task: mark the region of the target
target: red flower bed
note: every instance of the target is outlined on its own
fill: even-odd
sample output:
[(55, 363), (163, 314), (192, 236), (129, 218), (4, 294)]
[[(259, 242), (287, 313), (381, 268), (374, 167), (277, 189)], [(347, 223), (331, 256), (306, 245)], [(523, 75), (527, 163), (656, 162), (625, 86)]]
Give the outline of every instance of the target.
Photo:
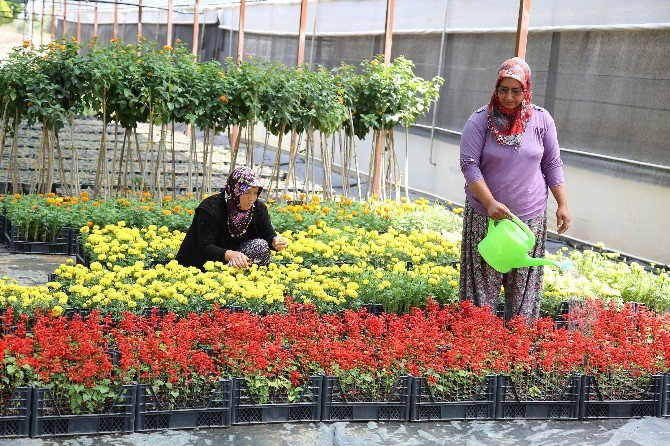
[[(183, 405), (189, 394), (206, 391), (220, 378), (246, 377), (251, 390), (257, 392), (261, 400), (272, 400), (277, 393), (295, 399), (307, 377), (320, 373), (339, 377), (344, 389), (355, 397), (372, 398), (384, 395), (397, 377), (404, 374), (427, 377), (429, 383), (441, 391), (450, 392), (449, 382), (472, 383), (491, 373), (516, 375), (581, 373), (599, 376), (625, 376), (634, 378), (667, 371), (670, 352), (670, 315), (657, 315), (643, 308), (618, 308), (594, 301), (574, 310), (568, 317), (568, 328), (557, 328), (550, 319), (542, 319), (530, 327), (521, 319), (506, 323), (489, 312), (468, 303), (442, 309), (433, 302), (425, 310), (415, 309), (409, 314), (372, 316), (363, 311), (329, 315), (318, 314), (314, 307), (287, 303), (287, 312), (263, 316), (217, 310), (210, 314), (193, 314), (179, 320), (173, 313), (161, 318), (126, 314), (116, 323), (93, 312), (86, 320), (38, 315), (30, 327), (25, 317), (15, 318), (10, 309), (3, 317), (5, 332), (0, 338), (0, 351), (4, 352), (0, 376), (4, 388), (26, 383), (63, 388), (66, 398), (82, 398), (86, 410), (93, 410), (108, 401), (116, 386), (136, 380), (153, 383), (157, 391), (165, 395), (170, 405)], [(109, 353), (110, 345), (121, 354), (117, 365)]]

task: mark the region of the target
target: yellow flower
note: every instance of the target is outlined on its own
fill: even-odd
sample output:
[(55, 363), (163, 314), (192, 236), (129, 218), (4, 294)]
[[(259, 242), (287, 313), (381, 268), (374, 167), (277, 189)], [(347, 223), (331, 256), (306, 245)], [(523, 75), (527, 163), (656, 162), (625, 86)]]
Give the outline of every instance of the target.
[(60, 316), (63, 312), (63, 308), (59, 305), (55, 305), (57, 306), (54, 306), (51, 312), (51, 315), (55, 317), (58, 316)]

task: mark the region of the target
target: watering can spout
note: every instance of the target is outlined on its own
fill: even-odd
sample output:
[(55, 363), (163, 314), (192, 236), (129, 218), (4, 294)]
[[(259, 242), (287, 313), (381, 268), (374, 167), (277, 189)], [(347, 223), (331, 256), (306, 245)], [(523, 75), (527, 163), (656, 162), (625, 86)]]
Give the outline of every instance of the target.
[(534, 258), (529, 256), (520, 260), (518, 267), (529, 267), (543, 265), (551, 265), (556, 266), (563, 270), (567, 269), (573, 263), (569, 260), (563, 261), (555, 261), (543, 258)]

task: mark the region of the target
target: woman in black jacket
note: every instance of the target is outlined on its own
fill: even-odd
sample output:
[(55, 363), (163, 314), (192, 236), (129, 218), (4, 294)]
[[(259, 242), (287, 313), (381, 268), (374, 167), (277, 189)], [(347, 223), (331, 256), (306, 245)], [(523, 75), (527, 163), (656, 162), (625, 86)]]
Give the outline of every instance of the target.
[(277, 235), (271, 223), (266, 206), (258, 197), (262, 190), (260, 177), (247, 167), (237, 167), (229, 177), (222, 193), (211, 196), (202, 201), (195, 211), (195, 216), (176, 257), (177, 262), (185, 266), (195, 266), (202, 269), (205, 262), (210, 261), (226, 262), (237, 268), (244, 268), (254, 263), (266, 265), (270, 258), (270, 247), (279, 251), (288, 246), (285, 238)]

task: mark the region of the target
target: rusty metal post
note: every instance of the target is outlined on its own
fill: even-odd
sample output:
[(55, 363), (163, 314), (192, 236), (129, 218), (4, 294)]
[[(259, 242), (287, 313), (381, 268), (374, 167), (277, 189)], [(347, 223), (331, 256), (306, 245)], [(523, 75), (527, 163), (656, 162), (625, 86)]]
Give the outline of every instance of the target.
[(195, 0), (194, 11), (193, 35), (192, 54), (197, 57), (199, 45), (198, 46), (199, 38), (199, 0)]
[(98, 0), (95, 1), (94, 10), (94, 25), (93, 36), (97, 36), (98, 34)]
[(35, 0), (32, 0), (32, 9), (30, 23), (30, 29), (29, 34), (30, 38), (29, 39), (32, 44), (34, 40), (35, 15)]
[[(385, 132), (380, 130), (376, 134), (376, 140), (374, 158), (372, 185), (373, 194), (379, 195), (381, 188), (381, 168), (383, 147), (382, 146)], [(384, 63), (387, 67), (391, 59), (392, 36), (393, 30), (393, 23), (395, 0), (387, 0), (386, 20), (385, 31), (384, 54)]]
[(67, 32), (67, 0), (64, 0), (63, 3), (63, 25), (62, 29), (63, 29), (62, 33), (64, 36)]
[(299, 33), (298, 47), (297, 60), (296, 64), (299, 70), (300, 70), (304, 60), (305, 45), (306, 35), (306, 28), (307, 6), (307, 0), (302, 0), (301, 7)]
[[(246, 0), (241, 0), (240, 6), (240, 10), (238, 31), (238, 35), (237, 56), (236, 60), (238, 64), (243, 59), (244, 55), (244, 36), (245, 20)], [(231, 149), (236, 146), (240, 137), (238, 125), (234, 125), (232, 130), (232, 134)]]
[(51, 24), (51, 40), (52, 42), (55, 38), (55, 0), (52, 0), (52, 5)]
[(243, 59), (244, 55), (244, 38), (245, 20), (246, 0), (241, 0), (240, 6), (240, 10), (238, 32), (237, 58), (238, 63)]
[(168, 45), (172, 45), (172, 38), (173, 16), (173, 0), (168, 0), (168, 10), (167, 15), (168, 13), (167, 22), (167, 33), (166, 44)]
[(113, 29), (113, 38), (117, 39), (118, 35), (118, 0), (115, 0), (114, 12)]
[(44, 23), (45, 6), (46, 0), (43, 0), (42, 3), (41, 15), (40, 30), (40, 45), (44, 44), (43, 43)]
[(138, 24), (137, 28), (138, 40), (139, 42), (139, 37), (142, 36), (142, 23), (143, 7), (142, 0), (138, 0)]
[(77, 41), (80, 42), (81, 40), (81, 1), (78, 2), (77, 11)]
[(531, 0), (520, 0), (517, 31), (516, 35), (515, 56), (525, 59), (529, 21), (530, 8)]

